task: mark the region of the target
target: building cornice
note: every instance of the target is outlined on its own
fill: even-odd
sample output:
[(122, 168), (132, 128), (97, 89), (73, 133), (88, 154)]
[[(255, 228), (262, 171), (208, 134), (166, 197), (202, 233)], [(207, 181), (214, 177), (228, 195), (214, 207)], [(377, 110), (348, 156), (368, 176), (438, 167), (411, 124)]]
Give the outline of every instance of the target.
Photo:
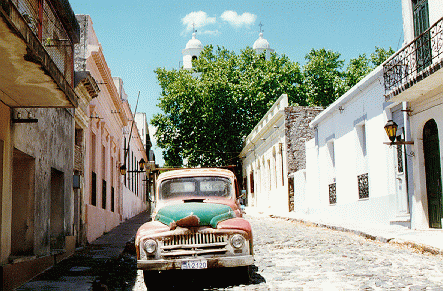
[(97, 51), (92, 52), (91, 54), (96, 65), (103, 79), (104, 84), (109, 92), (110, 97), (123, 124), (123, 126), (127, 126), (128, 120), (123, 112), (122, 103), (120, 96), (117, 91), (112, 77), (111, 72), (107, 64), (101, 48)]
[(257, 145), (258, 142), (271, 127), (273, 125), (279, 120), (284, 117), (284, 111), (288, 104), (288, 98), (286, 94), (282, 94), (264, 116), (258, 123), (251, 132), (246, 138), (245, 142), (244, 147), (240, 154), (240, 157), (246, 156), (249, 150)]

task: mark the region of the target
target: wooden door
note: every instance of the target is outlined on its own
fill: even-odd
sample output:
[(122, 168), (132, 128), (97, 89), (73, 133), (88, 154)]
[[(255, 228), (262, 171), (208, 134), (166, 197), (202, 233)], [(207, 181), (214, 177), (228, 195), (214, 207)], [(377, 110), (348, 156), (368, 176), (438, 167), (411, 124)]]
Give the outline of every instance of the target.
[(441, 175), (440, 153), (439, 146), (438, 130), (437, 125), (433, 119), (431, 119), (424, 125), (423, 141), (425, 162), (426, 184), (428, 203), (429, 227), (434, 228), (442, 228), (441, 220), (442, 218), (442, 198)]
[(413, 1), (413, 11), (414, 33), (414, 37), (422, 36), (416, 40), (415, 47), (416, 45), (416, 58), (417, 62), (416, 67), (417, 72), (419, 72), (431, 64), (432, 58), (431, 53), (431, 49), (430, 36), (429, 32), (422, 34), (430, 27), (429, 20), (429, 15), (428, 0), (421, 0), (419, 1)]

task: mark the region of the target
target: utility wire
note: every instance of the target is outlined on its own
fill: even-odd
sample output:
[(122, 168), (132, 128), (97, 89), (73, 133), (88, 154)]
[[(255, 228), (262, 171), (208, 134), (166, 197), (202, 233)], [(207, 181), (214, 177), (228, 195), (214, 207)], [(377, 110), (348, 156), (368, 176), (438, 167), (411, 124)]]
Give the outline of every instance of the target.
[(137, 112), (138, 103), (139, 101), (140, 92), (139, 90), (138, 94), (135, 110), (131, 125), (131, 129), (128, 142), (128, 147), (126, 150), (125, 148), (124, 162), (126, 162), (127, 152), (128, 154), (129, 148), (130, 142), (132, 135), (133, 127), (135, 120), (135, 115)]

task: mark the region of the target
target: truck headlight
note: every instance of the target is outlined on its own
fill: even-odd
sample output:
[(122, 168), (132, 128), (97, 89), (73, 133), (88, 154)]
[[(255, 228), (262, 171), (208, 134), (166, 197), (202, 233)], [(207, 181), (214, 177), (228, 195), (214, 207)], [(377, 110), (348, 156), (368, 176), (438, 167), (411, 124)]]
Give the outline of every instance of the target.
[(231, 236), (230, 242), (233, 247), (237, 249), (239, 249), (243, 247), (245, 243), (245, 239), (242, 235), (238, 234), (235, 234)]
[(156, 241), (152, 239), (149, 239), (144, 242), (144, 249), (147, 254), (150, 255), (154, 254), (157, 248), (157, 243)]

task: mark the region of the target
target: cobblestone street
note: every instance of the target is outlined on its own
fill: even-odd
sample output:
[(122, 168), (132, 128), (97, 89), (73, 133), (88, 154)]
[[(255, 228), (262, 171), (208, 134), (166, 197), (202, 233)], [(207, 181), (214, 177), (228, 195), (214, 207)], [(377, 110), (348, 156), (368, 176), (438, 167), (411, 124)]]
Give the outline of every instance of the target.
[[(368, 240), (354, 234), (316, 227), (309, 226), (296, 222), (262, 216), (263, 217), (247, 217), (253, 225), (254, 236), (255, 264), (252, 280), (247, 284), (235, 285), (233, 281), (236, 276), (229, 276), (229, 281), (216, 282), (211, 279), (201, 285), (202, 289), (213, 290), (443, 290), (443, 258), (439, 255), (433, 255), (402, 246)], [(142, 274), (139, 270), (133, 290), (146, 290)], [(184, 284), (173, 284), (180, 289), (184, 288), (190, 284), (189, 277)], [(203, 277), (216, 278), (215, 274), (208, 276)]]

